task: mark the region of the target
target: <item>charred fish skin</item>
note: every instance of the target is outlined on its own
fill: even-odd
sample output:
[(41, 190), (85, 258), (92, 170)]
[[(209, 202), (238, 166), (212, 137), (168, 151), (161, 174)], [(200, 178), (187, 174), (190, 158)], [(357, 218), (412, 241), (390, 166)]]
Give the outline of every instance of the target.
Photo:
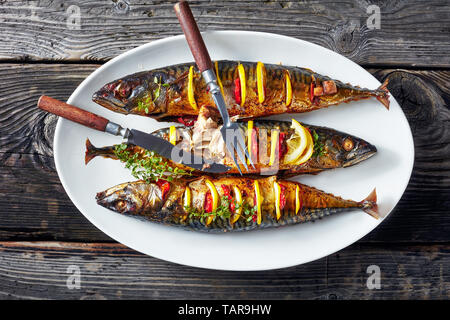
[[(376, 203), (376, 194), (375, 190), (365, 199), (359, 202), (345, 199), (293, 181), (279, 180), (275, 177), (257, 179), (263, 195), (261, 202), (261, 220), (258, 224), (257, 219), (249, 219), (243, 212), (236, 221), (231, 222), (231, 217), (218, 216), (208, 223), (204, 218), (190, 214), (184, 204), (183, 194), (188, 186), (192, 193), (192, 200), (190, 207), (201, 212), (205, 206), (208, 189), (205, 183), (206, 179), (211, 180), (221, 198), (227, 195), (225, 190), (234, 186), (240, 189), (243, 195), (243, 202), (253, 206), (255, 179), (231, 177), (213, 179), (209, 177), (198, 177), (193, 179), (181, 179), (170, 183), (170, 190), (165, 196), (158, 184), (139, 181), (121, 184), (97, 194), (96, 200), (99, 205), (118, 213), (149, 221), (196, 231), (217, 233), (246, 231), (291, 225), (313, 221), (335, 214), (355, 209), (360, 209), (378, 219), (378, 209)], [(273, 187), (275, 182), (283, 186), (285, 203), (278, 218), (276, 208), (275, 192)], [(302, 204), (300, 208), (296, 213), (297, 197), (296, 193), (297, 187), (300, 188), (300, 200)]]
[[(257, 63), (229, 61), (224, 60), (216, 63), (218, 75), (230, 116), (239, 116), (243, 118), (251, 118), (286, 113), (298, 113), (307, 112), (346, 102), (374, 97), (382, 103), (385, 107), (389, 109), (389, 93), (386, 87), (387, 82), (374, 90), (353, 86), (317, 73), (304, 68), (271, 64), (264, 64), (264, 100), (260, 102), (258, 90)], [(189, 84), (188, 77), (189, 69), (195, 63), (185, 63), (129, 75), (109, 83), (93, 94), (93, 101), (113, 111), (128, 114), (137, 114), (154, 118), (161, 121), (186, 116), (198, 114), (198, 109), (194, 108), (188, 97), (188, 90)], [(196, 70), (193, 80), (193, 89), (197, 106), (208, 105), (215, 106), (208, 92), (200, 73)], [(240, 79), (238, 68), (240, 64), (244, 70), (246, 98), (244, 102), (236, 100), (236, 81)], [(287, 99), (287, 79), (288, 77), (292, 88), (291, 99)]]
[[(300, 165), (280, 163), (277, 174), (286, 177), (302, 174), (317, 174), (323, 171), (337, 168), (341, 168), (355, 165), (375, 155), (377, 151), (376, 147), (363, 139), (353, 136), (349, 134), (325, 127), (303, 124), (310, 132), (315, 133), (317, 138), (316, 145), (323, 147), (323, 152), (315, 154), (306, 162)], [(272, 129), (277, 129), (286, 134), (285, 142), (294, 132), (291, 127), (291, 123), (286, 121), (264, 120), (254, 120), (254, 127), (257, 132), (256, 138), (259, 142), (260, 136), (269, 135)], [(115, 152), (115, 146), (99, 148), (94, 147), (88, 139), (86, 142), (86, 149), (85, 162), (87, 163), (97, 156), (100, 156), (113, 159), (117, 159)], [(248, 174), (258, 174), (270, 167), (268, 163), (268, 151), (271, 147), (267, 144), (266, 149), (267, 151), (263, 157), (264, 152), (259, 151), (258, 161), (255, 161), (255, 168), (249, 167)], [(187, 137), (192, 137), (192, 129), (184, 126), (177, 126), (176, 129), (180, 138)], [(170, 128), (162, 128), (151, 133), (165, 140), (169, 140), (169, 134)], [(126, 150), (132, 154), (139, 153), (143, 154), (144, 150), (134, 145), (128, 145)], [(227, 173), (232, 174), (239, 173), (233, 161), (227, 161), (225, 164), (233, 168)], [(243, 122), (240, 125), (245, 135), (247, 135), (247, 124)], [(188, 168), (170, 161), (171, 165), (184, 169)], [(201, 175), (202, 173), (194, 170), (193, 175)], [(261, 142), (260, 146), (266, 145)]]

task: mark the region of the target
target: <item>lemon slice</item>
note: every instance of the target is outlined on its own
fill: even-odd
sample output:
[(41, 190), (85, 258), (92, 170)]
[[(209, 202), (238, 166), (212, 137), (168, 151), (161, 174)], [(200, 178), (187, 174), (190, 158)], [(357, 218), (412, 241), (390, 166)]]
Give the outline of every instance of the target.
[(274, 182), (274, 186), (275, 202), (276, 214), (277, 220), (279, 220), (281, 216), (281, 211), (280, 207), (281, 189), (280, 185), (275, 181)]
[[(206, 185), (207, 185), (211, 193), (212, 199), (212, 212), (216, 211), (218, 205), (218, 201), (219, 197), (217, 190), (213, 183), (208, 179), (206, 181)], [(206, 225), (209, 225), (213, 220), (214, 216), (212, 215), (210, 215), (206, 220)]]
[(261, 197), (259, 184), (257, 180), (254, 181), (255, 191), (256, 200), (257, 212), (257, 223), (258, 225), (261, 224), (262, 216), (261, 211), (261, 207), (262, 201)]
[[(248, 122), (248, 127), (247, 132), (248, 138), (247, 142), (248, 146), (247, 146), (249, 153), (251, 159), (252, 156), (252, 151), (251, 153), (252, 147), (252, 134), (254, 122), (251, 120), (249, 121)], [(247, 163), (250, 164), (250, 159), (249, 160), (248, 158)]]
[(296, 192), (295, 205), (295, 214), (297, 215), (301, 207), (300, 189), (300, 188), (297, 184), (296, 188)]
[(299, 122), (292, 118), (292, 123), (291, 127), (296, 131), (287, 142), (288, 149), (284, 159), (285, 163), (297, 163), (297, 161), (301, 156), (305, 150), (308, 144), (307, 131)]
[(307, 141), (308, 146), (306, 150), (295, 162), (296, 165), (299, 165), (304, 163), (310, 159), (314, 151), (314, 145), (312, 137), (308, 130), (305, 129), (306, 135), (307, 135), (308, 143)]
[(286, 71), (286, 106), (289, 106), (291, 104), (292, 98), (292, 86), (289, 73), (290, 72)]
[(258, 99), (259, 103), (263, 103), (265, 99), (264, 82), (264, 76), (265, 68), (263, 63), (258, 61), (256, 69), (257, 77), (257, 83)]
[(170, 126), (169, 139), (169, 140), (171, 144), (176, 145), (177, 135), (176, 127), (174, 126)]
[(215, 61), (215, 67), (217, 82), (220, 87), (223, 97), (224, 95), (225, 97), (223, 87), (221, 80), (219, 76), (218, 63), (218, 61)]
[(242, 201), (242, 196), (241, 192), (237, 186), (234, 186), (233, 188), (235, 196), (235, 202), (238, 207), (238, 208), (234, 214), (230, 217), (230, 223), (232, 224), (236, 222), (240, 217), (242, 212), (242, 205), (243, 199)]
[(243, 106), (245, 102), (246, 96), (246, 83), (245, 70), (242, 64), (239, 64), (238, 67), (238, 73), (240, 81), (241, 97), (241, 102), (240, 106)]
[[(271, 150), (269, 164), (271, 166), (275, 163), (276, 157), (276, 153), (278, 144), (279, 136), (279, 130), (275, 129), (271, 130)], [(278, 151), (279, 153), (279, 150)]]
[(192, 199), (191, 201), (192, 197), (191, 189), (187, 186), (186, 187), (184, 195), (184, 207), (190, 207), (191, 205)]
[(188, 79), (188, 99), (191, 106), (194, 110), (198, 110), (197, 105), (195, 100), (194, 91), (194, 82), (193, 84), (194, 76), (194, 68), (192, 65), (189, 70)]

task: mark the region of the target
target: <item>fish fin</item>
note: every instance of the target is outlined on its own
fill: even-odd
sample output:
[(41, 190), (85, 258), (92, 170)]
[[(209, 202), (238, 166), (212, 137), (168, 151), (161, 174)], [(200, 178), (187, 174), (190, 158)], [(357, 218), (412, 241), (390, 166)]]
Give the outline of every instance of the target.
[(85, 163), (86, 166), (91, 160), (97, 156), (95, 153), (96, 147), (92, 144), (88, 138), (86, 140)]
[(389, 80), (387, 77), (386, 79), (380, 87), (376, 90), (377, 92), (377, 94), (376, 99), (379, 101), (389, 110), (390, 103), (389, 98), (389, 92), (387, 88), (387, 87)]
[(367, 213), (373, 217), (377, 219), (380, 217), (378, 211), (377, 199), (376, 188), (374, 188), (372, 192), (363, 200), (360, 203), (362, 207), (361, 208), (363, 211)]

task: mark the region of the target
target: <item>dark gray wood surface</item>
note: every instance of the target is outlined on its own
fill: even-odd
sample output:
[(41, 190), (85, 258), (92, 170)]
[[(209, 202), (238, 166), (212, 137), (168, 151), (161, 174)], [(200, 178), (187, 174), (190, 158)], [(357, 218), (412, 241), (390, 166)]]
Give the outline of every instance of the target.
[[(54, 167), (52, 148), (53, 132), (57, 118), (36, 109), (37, 98), (43, 94), (65, 100), (83, 79), (105, 61), (138, 45), (181, 32), (172, 9), (173, 1), (79, 1), (81, 30), (69, 30), (66, 23), (70, 4), (63, 1), (0, 1), (0, 72), (2, 81), (0, 103), (0, 299), (59, 298), (65, 299), (192, 298), (238, 299), (242, 298), (307, 299), (394, 298), (445, 299), (449, 298), (450, 188), (450, 115), (449, 111), (450, 91), (450, 4), (446, 1), (372, 1), (381, 7), (381, 30), (371, 30), (366, 27), (368, 1), (191, 1), (191, 6), (203, 30), (238, 29), (273, 32), (308, 40), (341, 53), (365, 67), (380, 80), (390, 78), (389, 90), (401, 105), (413, 132), (416, 156), (413, 173), (407, 189), (396, 209), (382, 225), (357, 243), (333, 255), (305, 265), (280, 270), (254, 273), (212, 271), (176, 265), (139, 254), (116, 243), (89, 223), (73, 205), (63, 190)], [(382, 290), (368, 290), (366, 268), (372, 264), (380, 266), (382, 274)], [(80, 290), (69, 290), (65, 284), (69, 265), (80, 265), (82, 281)]]

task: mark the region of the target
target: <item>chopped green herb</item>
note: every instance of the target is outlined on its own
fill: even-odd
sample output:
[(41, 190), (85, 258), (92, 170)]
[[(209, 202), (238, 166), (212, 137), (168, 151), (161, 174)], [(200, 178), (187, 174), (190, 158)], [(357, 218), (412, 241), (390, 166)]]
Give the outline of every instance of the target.
[[(226, 218), (230, 218), (233, 213), (230, 209), (230, 205), (231, 201), (226, 195), (221, 198), (221, 202), (217, 209), (212, 212), (208, 213), (203, 210), (199, 211), (194, 208), (189, 206), (185, 206), (184, 208), (189, 217), (189, 218), (194, 217), (200, 217), (202, 223), (203, 223), (203, 219), (212, 216), (214, 221), (217, 217)], [(250, 217), (245, 220), (250, 221), (256, 212), (256, 206), (252, 207), (245, 203), (240, 205), (236, 203), (235, 210), (237, 210), (242, 206), (243, 210), (241, 215), (248, 216)]]
[(158, 85), (156, 89), (153, 90), (152, 94), (148, 93), (147, 97), (140, 101), (138, 101), (138, 110), (140, 111), (144, 111), (147, 115), (149, 112), (150, 108), (160, 96), (161, 94), (161, 87), (169, 87), (170, 85), (171, 84), (167, 83), (162, 84), (161, 81), (162, 81), (160, 76), (159, 80), (155, 75), (153, 82)]
[(174, 168), (164, 161), (164, 159), (153, 152), (145, 150), (143, 154), (137, 153), (132, 153), (127, 150), (128, 146), (127, 144), (121, 144), (116, 146), (114, 152), (120, 161), (124, 162), (127, 169), (130, 169), (132, 174), (135, 178), (143, 180), (149, 183), (153, 181), (158, 181), (158, 179), (162, 178), (166, 180), (171, 181), (175, 178), (185, 175), (192, 176), (192, 170), (188, 171), (176, 167)]
[(322, 156), (326, 154), (326, 152), (324, 144), (320, 141), (319, 136), (315, 130), (312, 130), (312, 134), (314, 143), (314, 151), (313, 155), (314, 157), (318, 157)]
[(152, 101), (151, 95), (148, 95), (146, 98), (140, 101), (138, 101), (138, 107), (137, 107), (139, 111), (145, 111), (145, 113), (149, 113), (149, 107), (151, 107)]

